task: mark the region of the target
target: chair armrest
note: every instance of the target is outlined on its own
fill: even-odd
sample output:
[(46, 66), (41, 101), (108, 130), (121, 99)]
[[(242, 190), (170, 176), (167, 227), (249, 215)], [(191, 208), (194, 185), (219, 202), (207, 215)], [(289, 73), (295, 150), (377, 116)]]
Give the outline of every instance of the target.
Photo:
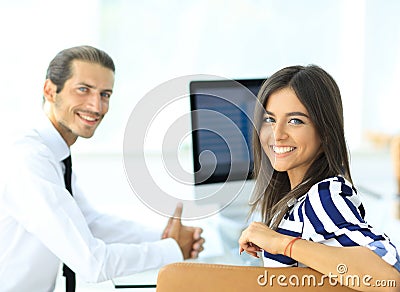
[(261, 291), (290, 291), (294, 290), (299, 291), (355, 291), (347, 287), (342, 286), (338, 283), (335, 285), (330, 284), (328, 277), (310, 268), (288, 267), (290, 268), (274, 268), (247, 266), (236, 266), (216, 264), (209, 264), (185, 262), (180, 262), (167, 265), (160, 269), (158, 275), (156, 292), (171, 292), (188, 291), (192, 292), (203, 291), (212, 292)]

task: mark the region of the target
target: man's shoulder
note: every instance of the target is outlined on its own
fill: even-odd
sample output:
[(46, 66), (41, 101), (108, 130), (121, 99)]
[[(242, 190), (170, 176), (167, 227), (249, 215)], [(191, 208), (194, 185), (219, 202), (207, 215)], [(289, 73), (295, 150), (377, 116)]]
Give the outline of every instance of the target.
[(42, 138), (39, 133), (36, 129), (31, 129), (23, 132), (16, 136), (14, 140), (8, 145), (6, 150), (2, 152), (10, 163), (27, 162), (31, 162), (45, 158), (46, 159), (53, 159), (54, 157), (52, 151), (45, 142)]

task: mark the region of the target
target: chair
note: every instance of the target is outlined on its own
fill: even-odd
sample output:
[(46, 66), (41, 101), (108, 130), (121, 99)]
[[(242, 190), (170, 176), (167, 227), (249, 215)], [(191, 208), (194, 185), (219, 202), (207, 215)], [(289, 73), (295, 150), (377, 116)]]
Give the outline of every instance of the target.
[(329, 278), (310, 268), (301, 268), (297, 267), (283, 268), (272, 268), (248, 266), (236, 266), (216, 264), (210, 264), (186, 262), (175, 263), (164, 266), (158, 273), (157, 285), (156, 292), (178, 292), (182, 291), (199, 292), (206, 292), (267, 291), (339, 291), (355, 291), (347, 287), (341, 286), (338, 282), (336, 286), (334, 283), (330, 284)]

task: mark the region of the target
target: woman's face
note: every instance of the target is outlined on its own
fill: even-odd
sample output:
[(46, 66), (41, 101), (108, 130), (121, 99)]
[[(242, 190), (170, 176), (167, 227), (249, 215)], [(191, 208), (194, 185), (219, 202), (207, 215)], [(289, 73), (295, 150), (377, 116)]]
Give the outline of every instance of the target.
[(314, 125), (311, 120), (308, 112), (296, 95), (292, 88), (286, 87), (275, 92), (269, 96), (266, 106), (266, 111), (260, 133), (260, 140), (262, 147), (275, 170), (282, 172), (287, 171), (292, 188), (298, 185), (302, 180), (306, 172), (317, 156), (322, 150), (320, 138)]

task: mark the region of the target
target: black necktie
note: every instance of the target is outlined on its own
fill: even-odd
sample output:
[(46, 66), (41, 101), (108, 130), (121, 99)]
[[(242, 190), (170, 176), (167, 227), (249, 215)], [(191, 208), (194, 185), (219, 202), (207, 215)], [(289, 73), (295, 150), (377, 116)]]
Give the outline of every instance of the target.
[[(75, 290), (76, 285), (75, 274), (67, 265), (63, 264), (63, 274), (66, 278), (66, 292), (74, 292)], [(73, 197), (71, 183), (72, 167), (71, 156), (68, 156), (67, 158), (63, 160), (65, 167), (64, 179), (66, 188)]]

